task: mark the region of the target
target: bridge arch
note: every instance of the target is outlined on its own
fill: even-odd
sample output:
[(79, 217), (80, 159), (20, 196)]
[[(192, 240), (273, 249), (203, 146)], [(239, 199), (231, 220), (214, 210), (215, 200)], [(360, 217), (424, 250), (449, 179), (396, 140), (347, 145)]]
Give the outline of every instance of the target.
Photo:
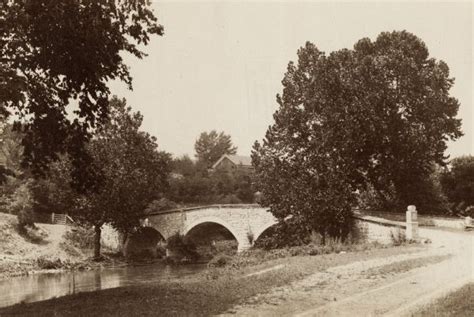
[(184, 229), (183, 235), (185, 236), (195, 227), (199, 225), (207, 222), (210, 223), (215, 223), (220, 225), (227, 229), (234, 237), (238, 242), (240, 242), (238, 233), (233, 226), (224, 220), (218, 217), (212, 216), (206, 216), (208, 217), (203, 217), (198, 219), (192, 223), (186, 226), (185, 231)]
[(206, 239), (205, 232), (209, 231), (210, 235), (207, 239), (212, 241), (214, 235), (218, 236), (219, 233), (227, 232), (225, 236), (225, 240), (232, 239), (238, 243), (238, 253), (251, 247), (251, 243), (260, 237), (263, 232), (277, 222), (276, 219), (268, 209), (257, 205), (211, 205), (205, 206), (186, 208), (154, 213), (147, 215), (148, 219), (144, 225), (148, 224), (152, 226), (160, 232), (167, 239), (177, 233), (192, 239), (197, 238), (203, 241)]
[(269, 229), (278, 223), (276, 220), (271, 220), (260, 226), (253, 232), (254, 237), (253, 238), (253, 242), (254, 242), (268, 229)]
[(146, 254), (150, 256), (157, 257), (157, 249), (158, 243), (166, 241), (165, 237), (155, 228), (150, 226), (142, 226), (135, 232), (129, 235), (126, 240), (123, 247), (123, 254), (128, 257), (139, 254), (144, 255)]
[(201, 225), (206, 224), (216, 224), (226, 229), (234, 238), (238, 245), (238, 249), (245, 245), (247, 243), (244, 239), (243, 234), (226, 221), (218, 217), (214, 216), (207, 216), (198, 219), (186, 226), (186, 227), (183, 233), (185, 237), (195, 228)]

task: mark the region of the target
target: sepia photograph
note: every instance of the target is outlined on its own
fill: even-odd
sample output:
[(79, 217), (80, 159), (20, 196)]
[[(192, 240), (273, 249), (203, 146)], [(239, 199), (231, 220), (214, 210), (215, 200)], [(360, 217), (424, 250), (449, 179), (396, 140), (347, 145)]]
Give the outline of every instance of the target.
[(0, 0), (0, 316), (145, 316), (450, 317), (474, 317), (474, 187), (473, 30), (474, 0), (377, 0)]

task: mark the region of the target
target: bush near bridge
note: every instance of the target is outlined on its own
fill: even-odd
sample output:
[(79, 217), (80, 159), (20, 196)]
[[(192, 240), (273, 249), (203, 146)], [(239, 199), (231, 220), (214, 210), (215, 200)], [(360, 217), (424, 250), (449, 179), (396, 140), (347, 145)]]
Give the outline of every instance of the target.
[(451, 208), (453, 212), (474, 217), (474, 156), (470, 155), (468, 156), (462, 156), (451, 160), (449, 166), (441, 175), (441, 182), (444, 193), (448, 198), (451, 204)]

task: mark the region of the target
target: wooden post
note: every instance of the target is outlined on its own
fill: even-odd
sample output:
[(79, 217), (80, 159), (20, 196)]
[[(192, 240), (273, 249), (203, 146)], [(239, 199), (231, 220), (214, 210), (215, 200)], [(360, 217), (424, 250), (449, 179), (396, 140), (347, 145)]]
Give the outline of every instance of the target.
[(406, 216), (406, 239), (409, 240), (416, 240), (419, 238), (418, 234), (418, 230), (417, 213), (416, 206), (412, 205), (411, 205), (407, 207)]

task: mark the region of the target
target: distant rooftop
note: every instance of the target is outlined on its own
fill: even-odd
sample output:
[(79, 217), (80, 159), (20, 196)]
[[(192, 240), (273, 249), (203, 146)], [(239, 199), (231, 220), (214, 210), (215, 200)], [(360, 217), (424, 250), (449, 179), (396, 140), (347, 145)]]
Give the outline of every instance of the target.
[(251, 157), (247, 156), (235, 155), (226, 155), (228, 154), (224, 155), (211, 167), (214, 168), (219, 165), (219, 164), (222, 160), (226, 158), (236, 165), (248, 166), (252, 166)]

